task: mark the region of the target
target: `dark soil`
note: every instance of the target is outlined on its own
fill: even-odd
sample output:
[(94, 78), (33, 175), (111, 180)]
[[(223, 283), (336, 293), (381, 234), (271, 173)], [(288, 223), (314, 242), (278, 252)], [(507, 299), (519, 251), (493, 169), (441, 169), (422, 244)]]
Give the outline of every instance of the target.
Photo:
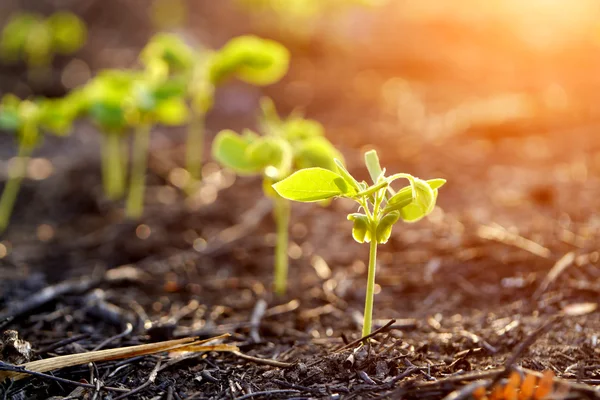
[[(346, 214), (353, 211), (353, 204), (335, 200), (329, 208), (294, 203), (290, 240), (289, 294), (279, 299), (271, 294), (274, 237), (269, 202), (264, 200), (258, 178), (237, 178), (208, 163), (202, 190), (186, 199), (168, 176), (183, 160), (182, 133), (156, 129), (152, 153), (144, 219), (135, 223), (124, 219), (122, 205), (103, 198), (94, 129), (82, 123), (70, 139), (48, 141), (41, 154), (53, 161), (54, 173), (43, 181), (26, 180), (8, 232), (0, 240), (0, 328), (16, 330), (34, 349), (33, 359), (88, 351), (133, 325), (133, 330), (108, 342), (105, 349), (190, 336), (207, 338), (229, 332), (227, 343), (238, 345), (241, 354), (290, 364), (275, 366), (229, 353), (200, 353), (171, 364), (166, 354), (56, 370), (53, 375), (85, 383), (99, 378), (104, 386), (134, 389), (144, 385), (160, 360), (163, 364), (154, 382), (128, 397), (143, 399), (319, 398), (378, 398), (439, 399), (477, 380), (502, 379), (513, 366), (555, 373), (570, 398), (599, 398), (592, 393), (600, 382), (600, 313), (595, 309), (600, 293), (600, 140), (594, 115), (552, 115), (546, 110), (507, 124), (485, 123), (447, 135), (418, 135), (374, 103), (371, 93), (361, 97), (344, 95), (343, 80), (330, 84), (331, 73), (350, 79), (365, 66), (354, 57), (342, 67), (328, 51), (298, 46), (299, 57), (312, 61), (314, 98), (307, 113), (326, 122), (329, 137), (343, 150), (352, 173), (367, 179), (361, 160), (363, 149), (376, 147), (388, 171), (448, 179), (432, 215), (415, 225), (398, 225), (389, 243), (380, 247), (375, 305), (375, 329), (389, 324), (365, 346), (357, 345), (338, 351), (346, 343), (360, 338), (368, 249), (352, 240)], [(253, 125), (252, 106), (260, 93), (235, 83), (222, 90), (209, 123), (209, 131)], [(73, 393), (74, 386), (36, 377), (1, 385), (6, 399), (85, 398), (115, 398), (122, 393), (100, 392)], [(427, 106), (450, 109), (462, 103), (468, 82), (459, 90), (439, 83), (453, 77), (430, 71), (431, 77), (414, 76)], [(409, 75), (422, 64), (410, 58), (392, 71), (378, 71), (381, 82), (403, 70)], [(279, 86), (269, 92), (285, 110), (293, 104)], [(549, 273), (559, 260), (571, 262), (555, 279), (548, 280)], [(586, 88), (564, 82), (570, 94), (594, 97)], [(476, 94), (502, 92), (499, 88), (480, 84)], [(293, 66), (288, 83), (301, 79), (303, 70)], [(51, 290), (62, 292), (36, 304), (37, 296)], [(8, 159), (10, 152), (2, 141), (2, 158)], [(535, 97), (538, 88), (526, 88)]]

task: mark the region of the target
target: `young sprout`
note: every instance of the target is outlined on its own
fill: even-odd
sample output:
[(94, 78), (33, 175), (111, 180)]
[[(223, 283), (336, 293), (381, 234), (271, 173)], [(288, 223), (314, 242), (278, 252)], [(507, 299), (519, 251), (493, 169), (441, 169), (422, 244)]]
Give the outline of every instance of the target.
[(317, 167), (324, 171), (337, 169), (334, 158), (341, 159), (341, 155), (325, 137), (323, 128), (318, 122), (297, 116), (292, 116), (285, 120), (280, 120), (275, 111), (272, 102), (268, 99), (263, 99), (263, 136), (247, 129), (241, 135), (229, 130), (224, 130), (218, 133), (214, 140), (212, 150), (213, 157), (224, 166), (233, 170), (240, 175), (261, 175), (263, 179), (263, 188), (265, 195), (271, 198), (274, 204), (274, 218), (276, 223), (277, 237), (275, 252), (275, 268), (274, 287), (277, 294), (282, 295), (286, 293), (288, 268), (288, 229), (290, 214), (290, 204), (288, 200), (278, 195), (272, 188), (272, 184), (278, 182), (300, 168)]
[(145, 186), (145, 179), (151, 127), (156, 124), (172, 126), (182, 125), (188, 121), (189, 111), (185, 101), (183, 87), (169, 80), (167, 74), (167, 66), (164, 62), (156, 60), (138, 77), (134, 79), (131, 92), (126, 99), (126, 115), (129, 124), (134, 127), (134, 138), (132, 156), (132, 166), (128, 198), (126, 202), (126, 214), (132, 218), (138, 218), (142, 215)]
[(186, 167), (194, 183), (201, 179), (202, 158), (204, 143), (204, 122), (206, 114), (213, 106), (215, 87), (231, 77), (236, 77), (246, 82), (257, 85), (268, 85), (280, 80), (287, 71), (289, 60), (289, 51), (279, 43), (253, 36), (240, 36), (229, 41), (218, 51), (203, 50), (196, 52), (175, 35), (162, 33), (153, 37), (140, 56), (142, 63), (148, 65), (156, 60), (161, 60), (167, 64), (169, 76), (179, 82), (188, 83), (187, 99), (191, 109), (186, 150)]
[(39, 81), (48, 78), (49, 68), (55, 54), (71, 54), (81, 48), (86, 41), (87, 31), (84, 23), (74, 14), (67, 12), (57, 12), (46, 18), (38, 14), (30, 13), (20, 13), (13, 16), (3, 30), (0, 40), (0, 55), (5, 61), (15, 62), (22, 58), (28, 65), (30, 79)]
[[(353, 222), (352, 237), (359, 243), (370, 243), (368, 277), (365, 302), (364, 321), (362, 334), (365, 336), (371, 333), (376, 267), (377, 245), (386, 243), (390, 237), (393, 225), (401, 219), (406, 222), (415, 222), (427, 215), (434, 209), (439, 188), (445, 184), (445, 179), (434, 179), (425, 181), (404, 173), (387, 176), (381, 167), (375, 150), (365, 153), (365, 162), (373, 183), (369, 185), (365, 182), (358, 182), (344, 167), (342, 163), (336, 160), (337, 172), (320, 168), (308, 168), (300, 170), (272, 186), (282, 198), (302, 202), (314, 202), (339, 197), (350, 198), (358, 203), (358, 211), (348, 215), (348, 219)], [(398, 179), (407, 179), (410, 184), (396, 192), (390, 185)]]
[(74, 118), (78, 110), (68, 98), (52, 100), (42, 99), (37, 101), (21, 100), (10, 94), (4, 96), (0, 104), (0, 130), (15, 133), (18, 145), (18, 153), (9, 167), (8, 180), (0, 198), (0, 234), (4, 231), (8, 225), (13, 208), (23, 179), (26, 173), (28, 159), (41, 139), (40, 131), (46, 131), (61, 136), (69, 133)]
[(123, 145), (123, 137), (133, 128), (134, 134), (129, 192), (126, 203), (126, 215), (132, 218), (138, 218), (142, 215), (150, 130), (154, 124), (173, 125), (181, 125), (188, 120), (188, 109), (185, 103), (185, 85), (167, 78), (167, 65), (160, 60), (155, 60), (143, 71), (111, 70), (102, 72), (83, 89), (83, 96), (88, 114), (104, 134), (102, 163), (104, 189), (108, 196), (114, 199), (121, 197), (125, 190), (125, 180), (124, 167), (127, 163), (127, 150)]
[(125, 182), (126, 178), (125, 169), (127, 162), (128, 155), (124, 140), (129, 128), (125, 113), (125, 100), (131, 90), (134, 77), (130, 71), (104, 71), (99, 74), (82, 89), (82, 97), (90, 120), (99, 128), (102, 135), (101, 161), (102, 165), (102, 178), (104, 191), (108, 198), (115, 200), (120, 198), (124, 195), (126, 186)]

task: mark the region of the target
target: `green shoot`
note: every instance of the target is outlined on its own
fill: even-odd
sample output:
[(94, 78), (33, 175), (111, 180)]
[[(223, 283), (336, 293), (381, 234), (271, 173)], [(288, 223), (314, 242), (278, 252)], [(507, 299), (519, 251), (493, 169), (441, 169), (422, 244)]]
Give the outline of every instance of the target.
[[(285, 199), (302, 202), (314, 202), (339, 197), (352, 198), (358, 205), (357, 213), (348, 214), (348, 219), (353, 222), (352, 237), (359, 243), (370, 243), (368, 272), (363, 329), (363, 337), (371, 333), (376, 269), (377, 245), (388, 242), (394, 224), (401, 219), (406, 222), (416, 222), (430, 213), (434, 209), (439, 188), (445, 184), (445, 179), (434, 179), (425, 181), (404, 173), (385, 176), (385, 170), (381, 168), (376, 152), (371, 150), (365, 154), (365, 162), (373, 183), (370, 187), (366, 182), (359, 182), (346, 170), (341, 162), (336, 161), (337, 172), (320, 168), (310, 168), (302, 169), (273, 185), (274, 190)], [(398, 179), (407, 179), (410, 184), (396, 192), (391, 189), (391, 184)]]
[(129, 127), (126, 115), (125, 104), (125, 99), (131, 91), (134, 77), (130, 71), (103, 71), (84, 87), (83, 96), (88, 115), (92, 122), (99, 128), (102, 135), (102, 156), (101, 160), (102, 166), (102, 179), (105, 195), (112, 200), (120, 199), (125, 194), (126, 182), (125, 167), (127, 163), (127, 151), (124, 140)]
[(214, 158), (224, 166), (233, 170), (240, 176), (262, 175), (264, 194), (273, 199), (277, 236), (275, 252), (275, 275), (274, 290), (279, 295), (284, 295), (287, 289), (288, 257), (288, 236), (290, 212), (290, 204), (287, 199), (277, 194), (272, 188), (273, 184), (280, 181), (299, 169), (309, 167), (319, 167), (318, 169), (337, 176), (333, 171), (337, 168), (333, 161), (336, 157), (341, 159), (341, 155), (323, 135), (323, 128), (318, 122), (305, 119), (299, 116), (292, 116), (283, 121), (279, 119), (270, 100), (263, 99), (263, 136), (246, 129), (241, 135), (227, 129), (218, 133), (213, 143), (212, 152)]
[(8, 131), (16, 134), (18, 145), (18, 152), (9, 168), (7, 182), (0, 198), (0, 234), (7, 228), (10, 218), (22, 181), (25, 176), (29, 157), (41, 139), (40, 134), (42, 130), (58, 135), (64, 135), (69, 133), (74, 118), (78, 111), (74, 101), (69, 97), (57, 100), (41, 100), (37, 102), (26, 100), (21, 100), (12, 95), (5, 95), (0, 103), (0, 130)]
[(90, 118), (100, 129), (103, 134), (102, 159), (103, 183), (105, 192), (110, 199), (118, 199), (124, 195), (126, 187), (125, 167), (127, 163), (127, 149), (124, 142), (126, 135), (133, 129), (134, 135), (132, 154), (132, 166), (128, 198), (126, 202), (126, 213), (128, 217), (137, 219), (142, 216), (150, 130), (154, 124), (181, 125), (188, 121), (189, 110), (185, 102), (185, 82), (168, 78), (167, 67), (163, 61), (157, 59), (148, 63), (144, 71), (103, 71), (84, 87), (80, 96)]
[(186, 150), (186, 166), (193, 183), (188, 187), (193, 189), (193, 184), (201, 180), (202, 160), (205, 138), (205, 117), (213, 106), (215, 87), (232, 76), (254, 85), (268, 85), (280, 80), (287, 71), (289, 60), (288, 50), (278, 43), (253, 36), (236, 37), (228, 42), (218, 51), (207, 50), (196, 52), (175, 35), (162, 33), (153, 37), (140, 56), (141, 62), (147, 66), (157, 60), (167, 63), (169, 77), (188, 83), (188, 90), (186, 95), (191, 111)]
[(29, 77), (32, 81), (43, 82), (48, 78), (50, 64), (55, 54), (70, 54), (82, 47), (86, 40), (87, 32), (84, 22), (75, 15), (68, 12), (58, 12), (46, 18), (38, 14), (30, 13), (20, 13), (13, 16), (3, 30), (0, 39), (0, 55), (5, 61), (16, 62), (21, 59), (25, 60), (29, 68)]

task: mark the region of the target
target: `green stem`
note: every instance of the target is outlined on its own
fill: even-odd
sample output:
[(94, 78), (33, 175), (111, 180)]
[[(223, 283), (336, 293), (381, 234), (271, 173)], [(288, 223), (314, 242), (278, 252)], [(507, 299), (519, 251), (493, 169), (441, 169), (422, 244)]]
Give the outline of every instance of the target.
[(102, 151), (102, 160), (103, 182), (105, 194), (111, 199), (115, 200), (123, 196), (125, 189), (124, 161), (123, 159), (126, 154), (122, 151), (121, 134), (114, 132), (103, 134)]
[(0, 233), (4, 232), (8, 225), (13, 208), (19, 192), (22, 180), (25, 176), (28, 162), (28, 158), (31, 152), (30, 148), (21, 145), (19, 148), (18, 154), (10, 168), (8, 175), (8, 180), (5, 186), (0, 199)]
[(193, 112), (189, 126), (186, 149), (186, 163), (187, 169), (193, 181), (198, 181), (202, 179), (202, 162), (204, 147), (204, 114)]
[(287, 287), (288, 263), (288, 234), (290, 214), (290, 203), (289, 201), (278, 196), (278, 197), (274, 199), (274, 212), (277, 234), (275, 253), (275, 272), (274, 283), (275, 293), (278, 295), (285, 295)]
[(377, 242), (375, 229), (373, 229), (370, 247), (368, 273), (368, 277), (365, 300), (364, 319), (362, 335), (363, 337), (371, 333), (372, 325), (372, 319), (374, 295), (376, 268)]
[(134, 137), (132, 161), (131, 181), (130, 182), (129, 192), (126, 204), (126, 216), (136, 219), (142, 216), (143, 210), (146, 172), (148, 155), (150, 126), (144, 124), (137, 127)]

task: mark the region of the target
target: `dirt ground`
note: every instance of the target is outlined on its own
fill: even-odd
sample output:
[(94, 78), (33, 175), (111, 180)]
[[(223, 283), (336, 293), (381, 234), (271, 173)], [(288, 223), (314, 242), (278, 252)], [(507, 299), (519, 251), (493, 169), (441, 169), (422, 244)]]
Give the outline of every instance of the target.
[[(294, 203), (290, 237), (290, 288), (285, 298), (271, 294), (274, 239), (270, 203), (263, 199), (259, 178), (237, 178), (210, 162), (205, 167), (204, 187), (188, 198), (173, 184), (172, 171), (183, 162), (182, 132), (157, 128), (153, 135), (145, 216), (139, 221), (126, 221), (121, 204), (108, 201), (102, 194), (96, 132), (83, 122), (67, 140), (48, 139), (39, 156), (49, 158), (55, 170), (46, 180), (26, 180), (9, 229), (0, 240), (0, 331), (14, 330), (33, 347), (33, 359), (119, 347), (192, 336), (206, 338), (227, 333), (225, 342), (239, 347), (239, 353), (205, 352), (179, 359), (163, 354), (61, 369), (52, 375), (84, 383), (99, 381), (104, 388), (86, 389), (40, 377), (2, 383), (0, 390), (6, 399), (121, 398), (141, 399), (356, 398), (451, 399), (470, 398), (474, 384), (503, 386), (511, 368), (527, 375), (550, 370), (557, 377), (551, 389), (561, 398), (600, 398), (600, 314), (596, 309), (600, 292), (600, 125), (590, 104), (598, 96), (592, 79), (587, 87), (571, 73), (575, 67), (569, 62), (552, 66), (533, 68), (527, 59), (520, 59), (520, 79), (486, 75), (502, 68), (492, 61), (464, 75), (402, 48), (393, 65), (379, 65), (389, 43), (366, 60), (330, 44), (291, 48), (297, 59), (284, 83), (267, 90), (284, 113), (305, 100), (307, 114), (325, 123), (329, 137), (342, 151), (352, 172), (366, 180), (362, 159), (363, 150), (376, 147), (388, 172), (407, 172), (423, 178), (444, 177), (449, 183), (441, 189), (436, 210), (422, 222), (400, 225), (379, 252), (374, 328), (381, 328), (367, 347), (351, 341), (360, 339), (368, 249), (352, 241), (349, 214), (354, 205), (338, 200), (328, 207)], [(253, 108), (261, 92), (233, 83), (219, 92), (216, 109), (208, 120), (209, 136), (224, 128), (239, 128), (256, 123)], [(476, 37), (457, 47), (514, 56), (500, 45), (489, 50)], [(414, 34), (426, 32), (430, 44), (444, 44), (439, 29), (409, 26)], [(493, 110), (515, 106), (515, 116), (498, 121)], [(578, 65), (584, 75), (596, 65), (591, 55)], [(7, 161), (13, 151), (4, 137), (0, 155)], [(139, 389), (127, 395), (105, 388)], [(490, 95), (501, 105), (482, 106)], [(467, 32), (447, 40), (464, 43)], [(7, 341), (3, 361), (11, 363)], [(390, 27), (374, 24), (376, 32)]]

